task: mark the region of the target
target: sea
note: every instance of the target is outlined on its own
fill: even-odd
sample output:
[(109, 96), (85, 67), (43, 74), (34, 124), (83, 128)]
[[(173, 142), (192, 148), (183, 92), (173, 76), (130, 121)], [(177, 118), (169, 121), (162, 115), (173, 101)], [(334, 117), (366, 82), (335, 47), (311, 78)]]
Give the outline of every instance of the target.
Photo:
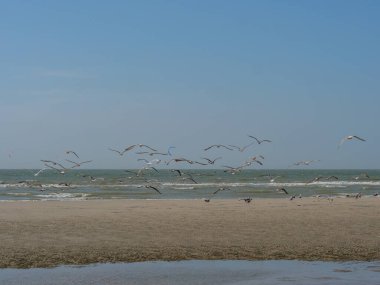
[(330, 199), (339, 198), (379, 197), (380, 189), (380, 170), (325, 170), (303, 169), (266, 170), (246, 169), (239, 172), (233, 173), (220, 169), (211, 170), (183, 169), (182, 170), (149, 168), (142, 170), (97, 170), (76, 169), (62, 174), (53, 169), (46, 169), (42, 171), (35, 169), (0, 170), (0, 201), (6, 201), (21, 200), (25, 201), (44, 200), (64, 200), (115, 199), (222, 199), (267, 198), (316, 197)]

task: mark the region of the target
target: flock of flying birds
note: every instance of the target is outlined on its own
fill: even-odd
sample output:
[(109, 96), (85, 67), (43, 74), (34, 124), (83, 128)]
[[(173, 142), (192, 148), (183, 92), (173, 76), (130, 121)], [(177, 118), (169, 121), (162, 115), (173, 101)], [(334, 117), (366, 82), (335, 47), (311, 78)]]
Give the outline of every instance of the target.
[[(152, 170), (158, 173), (157, 165), (164, 162), (167, 166), (178, 163), (184, 163), (192, 165), (198, 165), (203, 166), (214, 165), (216, 161), (222, 159), (221, 155), (215, 158), (201, 157), (199, 161), (192, 160), (182, 157), (173, 157), (172, 150), (176, 147), (172, 146), (168, 147), (167, 152), (161, 152), (150, 146), (143, 144), (134, 144), (122, 149), (108, 148), (109, 151), (114, 153), (119, 156), (124, 156), (125, 154), (134, 150), (136, 155), (142, 155), (137, 160), (143, 162), (144, 166), (137, 171), (125, 170), (126, 172), (131, 173), (136, 177), (144, 177), (145, 171)], [(69, 166), (63, 166), (64, 162), (58, 162), (50, 160), (40, 160), (45, 166), (33, 175), (36, 176), (47, 170), (53, 170), (60, 174), (64, 175), (70, 170), (79, 168), (83, 165), (91, 163), (93, 160), (80, 161), (80, 157), (75, 150), (68, 150), (64, 153), (71, 159), (65, 159), (65, 164), (69, 162)], [(236, 151), (243, 152), (250, 147), (255, 144), (259, 145), (265, 143), (271, 143), (272, 141), (268, 139), (260, 139), (251, 135), (247, 136), (253, 140), (249, 144), (242, 146), (218, 144), (211, 145), (203, 149), (204, 152), (214, 149), (222, 149), (228, 151)], [(240, 172), (245, 168), (254, 164), (263, 165), (264, 157), (261, 155), (249, 157), (249, 158), (240, 165), (236, 167), (226, 165), (222, 165), (225, 172), (233, 175)], [(198, 183), (191, 174), (180, 169), (175, 168), (170, 171), (174, 173), (183, 181), (190, 181), (193, 183)], [(144, 183), (140, 186), (156, 191), (158, 194), (162, 194), (159, 187), (155, 181), (144, 178)], [(343, 138), (338, 145), (338, 149), (347, 141), (353, 140), (366, 141), (365, 139), (355, 135), (350, 135)], [(337, 176), (330, 176), (328, 177), (317, 177), (307, 183), (315, 182), (321, 180), (338, 180)], [(296, 161), (293, 165), (297, 166), (304, 165), (306, 166), (319, 160)], [(221, 187), (212, 193), (214, 195), (221, 191), (232, 190), (227, 187)], [(275, 190), (284, 194), (289, 195), (288, 191), (282, 187)], [(96, 178), (90, 175), (82, 175), (89, 178), (93, 181), (104, 178)], [(241, 199), (250, 204), (252, 198)], [(270, 177), (272, 183), (278, 177)], [(207, 198), (203, 200), (208, 203), (211, 198)], [(296, 196), (291, 196), (290, 200), (296, 199)], [(61, 183), (68, 187), (69, 183)], [(360, 192), (356, 198), (360, 197)], [(169, 159), (164, 160), (164, 157)]]

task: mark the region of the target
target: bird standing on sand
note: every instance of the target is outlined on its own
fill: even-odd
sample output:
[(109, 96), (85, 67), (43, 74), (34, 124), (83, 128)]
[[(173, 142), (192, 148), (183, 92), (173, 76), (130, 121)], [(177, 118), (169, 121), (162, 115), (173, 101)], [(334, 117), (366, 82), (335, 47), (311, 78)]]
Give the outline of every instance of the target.
[(239, 199), (245, 201), (246, 203), (250, 203), (252, 200), (252, 198), (251, 197), (245, 198)]

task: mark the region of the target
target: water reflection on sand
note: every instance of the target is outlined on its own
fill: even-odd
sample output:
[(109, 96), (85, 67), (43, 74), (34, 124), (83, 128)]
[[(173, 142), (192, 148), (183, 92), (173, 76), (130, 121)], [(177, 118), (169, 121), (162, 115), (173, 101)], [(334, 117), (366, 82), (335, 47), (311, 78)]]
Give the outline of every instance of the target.
[(380, 285), (380, 262), (316, 262), (294, 261), (195, 261), (126, 263), (108, 264), (97, 264), (85, 266), (63, 266), (50, 269), (0, 269), (0, 284), (25, 284), (32, 285), (49, 284), (53, 285), (64, 284), (103, 284), (174, 284), (178, 285), (185, 284), (237, 284), (241, 285), (250, 284), (307, 284), (311, 285), (316, 284), (353, 284)]

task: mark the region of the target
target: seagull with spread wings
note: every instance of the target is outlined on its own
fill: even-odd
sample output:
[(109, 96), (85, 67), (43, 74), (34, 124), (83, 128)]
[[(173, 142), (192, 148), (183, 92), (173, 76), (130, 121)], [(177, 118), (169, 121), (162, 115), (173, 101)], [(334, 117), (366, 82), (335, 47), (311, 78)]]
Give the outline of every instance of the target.
[(220, 147), (227, 149), (227, 150), (231, 150), (232, 151), (233, 149), (227, 146), (219, 144), (214, 144), (216, 145), (212, 145), (204, 149), (204, 151), (206, 151), (214, 147), (218, 148), (222, 148)]
[(260, 144), (264, 142), (268, 142), (269, 143), (273, 141), (266, 139), (259, 139), (253, 136), (249, 135), (248, 136), (256, 140), (257, 143)]
[(339, 149), (341, 145), (345, 142), (349, 140), (357, 139), (358, 140), (362, 141), (366, 141), (366, 140), (358, 136), (354, 135), (350, 135), (346, 136), (341, 140), (339, 145), (338, 146)]
[(68, 154), (72, 154), (75, 155), (79, 160), (79, 157), (75, 151), (71, 150), (68, 150), (64, 153)]

